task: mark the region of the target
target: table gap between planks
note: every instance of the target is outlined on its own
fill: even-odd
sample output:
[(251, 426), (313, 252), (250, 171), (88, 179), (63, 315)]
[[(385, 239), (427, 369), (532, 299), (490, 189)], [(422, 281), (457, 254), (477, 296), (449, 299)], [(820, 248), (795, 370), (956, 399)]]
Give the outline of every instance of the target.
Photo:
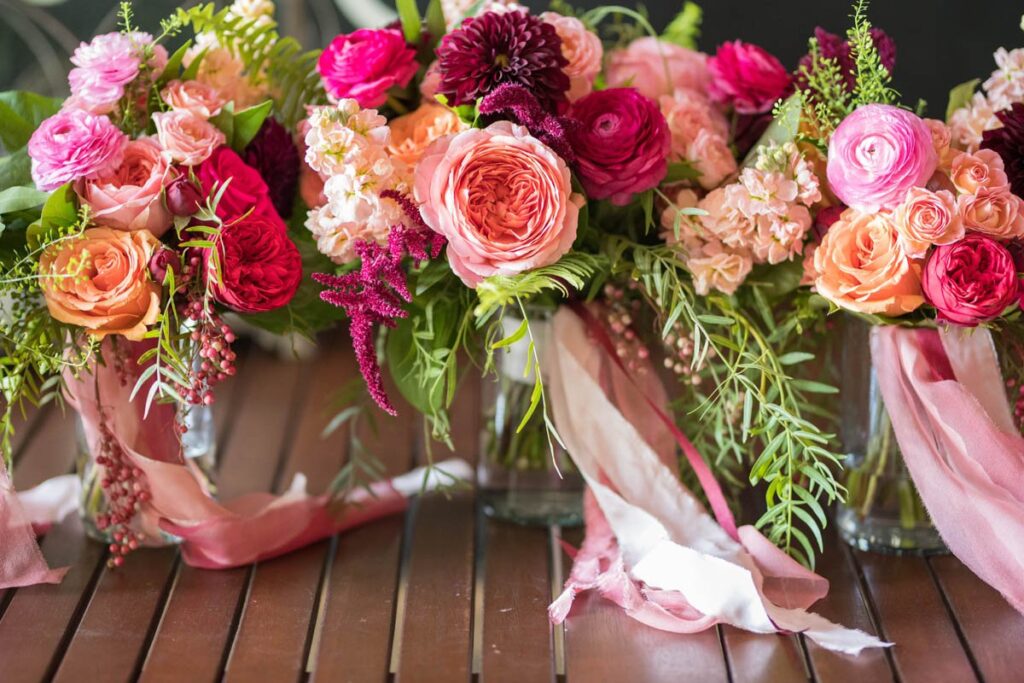
[[(1024, 618), (954, 558), (898, 558), (851, 551), (831, 536), (817, 569), (831, 581), (831, 594), (814, 608), (829, 619), (880, 634), (898, 645), (854, 658), (830, 653), (797, 635), (755, 635), (726, 626), (692, 635), (674, 635), (642, 626), (596, 595), (581, 596), (564, 628), (548, 625), (545, 607), (559, 590), (571, 562), (561, 552), (560, 540), (578, 545), (582, 531), (517, 527), (484, 518), (472, 490), (416, 499), (404, 517), (385, 519), (274, 560), (228, 571), (204, 571), (185, 566), (174, 547), (139, 551), (120, 570), (107, 569), (105, 547), (85, 539), (74, 516), (50, 531), (41, 544), (50, 565), (71, 567), (62, 584), (0, 591), (0, 682), (213, 681), (530, 682), (757, 681), (1020, 681), (1024, 675)], [(226, 499), (253, 490), (286, 490), (296, 473), (306, 474), (311, 492), (323, 491), (343, 464), (372, 452), (390, 476), (427, 461), (427, 435), (410, 407), (399, 401), (399, 418), (365, 419), (324, 436), (334, 393), (358, 374), (344, 340), (331, 338), (317, 359), (284, 361), (254, 347), (241, 349), (243, 373), (223, 386), (214, 409), (218, 435), (220, 492)], [(75, 420), (53, 405), (26, 414), (16, 445), (15, 483), (22, 490), (73, 468)], [(471, 460), (476, 456), (481, 384), (465, 380), (452, 415), (456, 454)], [(435, 458), (448, 455), (435, 445)]]

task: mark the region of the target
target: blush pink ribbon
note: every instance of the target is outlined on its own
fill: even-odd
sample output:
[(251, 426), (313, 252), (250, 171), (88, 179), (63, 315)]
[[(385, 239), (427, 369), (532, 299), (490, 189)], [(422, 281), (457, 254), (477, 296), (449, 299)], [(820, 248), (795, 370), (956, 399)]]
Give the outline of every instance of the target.
[(933, 330), (874, 327), (871, 339), (872, 357), (881, 390), (902, 454), (918, 491), (934, 523), (950, 550), (980, 578), (999, 591), (1018, 611), (1024, 613), (1024, 440), (1014, 425), (992, 339), (987, 330), (955, 328)]
[[(757, 633), (800, 632), (827, 648), (848, 653), (887, 644), (868, 634), (843, 627), (805, 610), (828, 591), (827, 581), (796, 563), (749, 525), (737, 529), (735, 538), (709, 515), (694, 495), (682, 485), (674, 470), (676, 440), (658, 414), (667, 414), (665, 392), (650, 364), (630, 377), (588, 330), (588, 325), (570, 309), (563, 309), (553, 318), (553, 330), (542, 346), (550, 409), (558, 432), (589, 487), (585, 506), (586, 536), (563, 592), (548, 609), (551, 620), (557, 623), (565, 619), (578, 592), (593, 590), (623, 608), (628, 616), (655, 628), (689, 634), (723, 622)], [(658, 403), (658, 411), (649, 410), (648, 399)]]

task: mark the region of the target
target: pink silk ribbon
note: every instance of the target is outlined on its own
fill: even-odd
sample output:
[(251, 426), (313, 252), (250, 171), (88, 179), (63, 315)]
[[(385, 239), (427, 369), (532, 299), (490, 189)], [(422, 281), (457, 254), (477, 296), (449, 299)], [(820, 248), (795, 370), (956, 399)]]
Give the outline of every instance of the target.
[(1024, 439), (1014, 427), (992, 339), (987, 330), (943, 329), (939, 331), (876, 326), (872, 331), (871, 348), (878, 381), (902, 454), (918, 491), (934, 523), (950, 550), (979, 577), (1000, 592), (1018, 611), (1024, 613)]
[(21, 587), (42, 583), (59, 584), (68, 568), (50, 569), (38, 546), (32, 524), (33, 520), (26, 511), (14, 489), (11, 479), (2, 459), (0, 459), (0, 589)]
[[(664, 399), (664, 390), (650, 365), (629, 377), (600, 342), (595, 344), (585, 322), (568, 308), (555, 315), (552, 334), (544, 343), (543, 368), (548, 377), (549, 403), (557, 430), (589, 487), (585, 504), (586, 536), (563, 592), (548, 609), (555, 624), (565, 619), (577, 594), (591, 589), (623, 608), (630, 617), (658, 629), (689, 634), (723, 622), (757, 633), (802, 632), (826, 648), (849, 653), (885, 644), (873, 636), (829, 622), (805, 609), (827, 593), (828, 581), (799, 565), (749, 525), (736, 529), (736, 539), (706, 512), (695, 496), (682, 485), (674, 471), (675, 438), (664, 438), (670, 430), (658, 419), (652, 420), (636, 407)], [(649, 414), (667, 413), (664, 403)]]

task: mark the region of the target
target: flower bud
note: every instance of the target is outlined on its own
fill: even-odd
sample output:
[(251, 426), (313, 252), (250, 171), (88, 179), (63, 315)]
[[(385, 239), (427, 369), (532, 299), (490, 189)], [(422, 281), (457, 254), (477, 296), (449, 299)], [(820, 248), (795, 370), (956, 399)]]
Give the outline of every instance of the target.
[(173, 269), (177, 276), (180, 272), (180, 262), (177, 253), (171, 249), (166, 248), (162, 248), (155, 251), (150, 259), (148, 266), (150, 272), (155, 282), (159, 283), (163, 283), (168, 269)]
[(168, 210), (176, 216), (185, 217), (193, 215), (199, 210), (202, 197), (200, 190), (190, 180), (186, 175), (178, 175), (166, 188), (166, 202)]

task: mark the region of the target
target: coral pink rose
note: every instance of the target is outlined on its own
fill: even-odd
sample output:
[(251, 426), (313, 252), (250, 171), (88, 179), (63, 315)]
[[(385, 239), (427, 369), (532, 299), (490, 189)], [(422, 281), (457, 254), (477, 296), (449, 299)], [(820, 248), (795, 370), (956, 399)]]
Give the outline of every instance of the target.
[(44, 191), (51, 191), (70, 181), (82, 178), (93, 178), (111, 171), (121, 163), (128, 138), (106, 116), (93, 114), (80, 110), (71, 109), (60, 112), (44, 120), (32, 135), (28, 143), (27, 151), (31, 161), (31, 175), (37, 188)]
[(872, 213), (882, 209), (893, 209), (902, 202), (909, 188), (924, 186), (937, 167), (938, 159), (932, 140), (932, 132), (921, 118), (906, 110), (887, 105), (872, 104), (861, 107), (845, 118), (833, 133), (829, 146), (827, 168), (827, 177), (835, 195), (846, 204), (864, 213)]
[(216, 148), (224, 144), (226, 140), (224, 133), (206, 120), (188, 111), (155, 112), (152, 116), (156, 129), (158, 141), (169, 159), (187, 166), (195, 166), (206, 160)]
[(958, 199), (958, 206), (965, 225), (968, 229), (983, 233), (998, 239), (1010, 239), (1024, 236), (1024, 208), (1020, 199), (1006, 190), (981, 189), (975, 195), (961, 195)]
[(425, 222), (448, 240), (447, 254), (453, 271), (470, 287), (475, 288), (483, 279), (493, 275), (512, 275), (554, 263), (569, 250), (576, 236), (579, 209), (582, 198), (572, 192), (570, 172), (564, 161), (522, 127), (503, 121), (482, 129), (473, 129), (437, 141), (420, 160), (415, 179), (415, 196)]
[(76, 183), (75, 190), (84, 203), (91, 207), (91, 220), (100, 225), (123, 230), (147, 230), (159, 238), (171, 225), (172, 218), (163, 201), (162, 194), (165, 186), (172, 177), (172, 173), (159, 145), (152, 138), (146, 137), (129, 142), (125, 149), (122, 163), (115, 170), (91, 180), (81, 180)]
[(1019, 294), (1018, 274), (1011, 254), (1004, 246), (984, 235), (970, 234), (955, 244), (936, 248), (930, 255), (923, 272), (923, 288), (926, 299), (937, 309), (938, 319), (964, 326), (974, 326), (981, 322), (996, 318), (1017, 301)]
[(635, 39), (626, 48), (613, 51), (610, 55), (606, 69), (606, 76), (609, 87), (633, 87), (649, 98), (656, 99), (664, 95), (670, 95), (679, 88), (687, 88), (705, 92), (711, 79), (706, 63), (707, 58), (705, 54), (651, 37)]
[(338, 35), (321, 54), (317, 67), (328, 93), (336, 99), (354, 98), (364, 108), (379, 107), (387, 101), (388, 91), (394, 86), (405, 87), (417, 72), (416, 51), (406, 43), (401, 31), (394, 29), (361, 29), (349, 34)]
[(409, 172), (414, 172), (417, 164), (430, 145), (440, 138), (462, 131), (467, 127), (453, 110), (439, 104), (427, 101), (414, 111), (391, 120), (388, 124), (391, 132), (387, 150), (392, 160), (406, 166)]
[(708, 87), (709, 94), (717, 103), (729, 105), (740, 114), (759, 114), (769, 111), (777, 100), (784, 96), (791, 84), (790, 75), (777, 58), (756, 45), (737, 40), (721, 44), (715, 55), (707, 59), (707, 67), (712, 79)]
[(1009, 189), (1009, 181), (1004, 169), (1004, 162), (997, 152), (987, 149), (982, 149), (972, 154), (960, 153), (953, 158), (950, 169), (950, 177), (958, 192), (966, 194), (975, 194), (982, 189), (1002, 191)]
[(155, 323), (159, 316), (161, 287), (150, 278), (149, 262), (160, 243), (149, 231), (141, 230), (132, 232), (105, 228), (91, 228), (83, 231), (79, 237), (51, 244), (40, 257), (39, 271), (43, 278), (43, 292), (50, 314), (57, 320), (84, 328), (88, 333), (100, 337), (110, 334), (120, 334), (134, 341), (141, 340), (148, 326)]
[(956, 199), (951, 192), (944, 190), (935, 192), (922, 188), (910, 188), (903, 204), (894, 212), (893, 219), (904, 248), (911, 257), (921, 257), (933, 245), (946, 245), (960, 240), (965, 234), (963, 223), (958, 212)]
[(225, 102), (217, 90), (206, 83), (195, 80), (182, 81), (178, 80), (173, 80), (165, 86), (161, 93), (162, 100), (175, 111), (187, 111), (204, 119), (208, 119), (219, 114)]
[(554, 26), (562, 42), (561, 51), (569, 63), (563, 70), (570, 79), (570, 88), (566, 95), (571, 103), (592, 92), (594, 80), (601, 71), (603, 56), (603, 48), (600, 38), (586, 27), (580, 19), (551, 12), (545, 12), (539, 16), (544, 21)]
[(865, 214), (849, 208), (829, 229), (815, 253), (814, 270), (817, 274), (815, 285), (818, 293), (843, 308), (862, 313), (897, 316), (913, 311), (924, 303), (920, 280), (921, 266), (919, 262), (908, 257), (900, 245), (897, 231), (889, 215), (884, 213)]
[(958, 152), (951, 147), (952, 137), (952, 130), (943, 122), (936, 119), (924, 119), (924, 122), (928, 127), (932, 135), (932, 142), (939, 162), (938, 167), (944, 169), (948, 169), (953, 157)]

